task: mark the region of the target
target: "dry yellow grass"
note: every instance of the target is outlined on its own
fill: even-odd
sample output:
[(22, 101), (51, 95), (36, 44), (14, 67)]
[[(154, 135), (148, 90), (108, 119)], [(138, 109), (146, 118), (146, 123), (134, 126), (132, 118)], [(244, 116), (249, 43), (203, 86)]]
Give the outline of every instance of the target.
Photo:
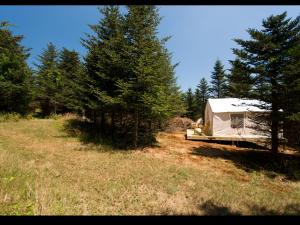
[[(71, 118), (61, 118), (57, 120), (47, 119), (21, 120), (14, 122), (0, 122), (0, 214), (59, 215), (70, 215), (77, 214), (88, 215), (92, 214), (113, 215), (178, 214), (217, 215), (236, 214), (247, 215), (270, 214), (299, 214), (300, 204), (300, 184), (298, 174), (299, 167), (295, 167), (295, 173), (293, 177), (287, 172), (261, 166), (254, 161), (253, 165), (247, 160), (248, 156), (252, 157), (248, 150), (226, 145), (186, 141), (182, 134), (172, 134), (162, 133), (158, 135), (159, 147), (147, 148), (141, 151), (128, 151), (114, 150), (98, 145), (81, 143), (77, 137), (70, 136), (64, 131), (63, 126)], [(291, 158), (287, 163), (291, 164), (298, 159)]]

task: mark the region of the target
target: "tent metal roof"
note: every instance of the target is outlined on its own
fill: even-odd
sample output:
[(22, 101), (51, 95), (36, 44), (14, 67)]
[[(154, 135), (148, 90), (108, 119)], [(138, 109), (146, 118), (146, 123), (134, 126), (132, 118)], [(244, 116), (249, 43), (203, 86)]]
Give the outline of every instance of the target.
[[(211, 106), (212, 112), (216, 113), (227, 112), (265, 112), (270, 111), (265, 109), (266, 107), (270, 107), (270, 104), (257, 100), (253, 99), (249, 99), (229, 98), (219, 98), (215, 99), (211, 98), (209, 99), (208, 100), (208, 104)], [(264, 109), (263, 109), (259, 106), (264, 106)]]

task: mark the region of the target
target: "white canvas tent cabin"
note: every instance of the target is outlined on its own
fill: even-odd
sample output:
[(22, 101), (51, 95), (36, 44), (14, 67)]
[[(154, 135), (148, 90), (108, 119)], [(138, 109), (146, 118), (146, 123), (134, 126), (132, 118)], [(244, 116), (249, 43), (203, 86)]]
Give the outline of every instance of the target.
[(219, 98), (217, 99), (208, 99), (205, 110), (205, 119), (203, 131), (201, 133), (197, 132), (193, 129), (188, 129), (186, 137), (187, 139), (196, 140), (210, 140), (245, 141), (254, 141), (259, 140), (263, 141), (270, 138), (270, 133), (268, 132), (262, 133), (253, 128), (254, 124), (252, 118), (254, 113), (270, 113), (266, 110), (260, 108), (259, 105), (269, 105), (261, 101), (255, 100), (245, 99), (231, 98)]

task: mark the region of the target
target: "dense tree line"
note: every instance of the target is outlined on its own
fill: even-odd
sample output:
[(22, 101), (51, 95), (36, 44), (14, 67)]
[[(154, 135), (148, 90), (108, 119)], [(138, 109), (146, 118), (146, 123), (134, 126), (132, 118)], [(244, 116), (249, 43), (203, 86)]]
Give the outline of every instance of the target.
[(300, 83), (299, 68), (300, 56), (299, 17), (293, 20), (287, 17), (286, 13), (266, 18), (262, 23), (262, 30), (248, 29), (251, 40), (234, 39), (240, 47), (232, 50), (237, 58), (229, 61), (230, 67), (227, 71), (220, 60), (216, 60), (209, 83), (205, 78), (201, 78), (195, 90), (190, 89), (185, 93), (181, 93), (176, 83), (174, 71), (177, 65), (171, 63), (172, 56), (165, 45), (170, 37), (158, 38), (157, 28), (161, 20), (156, 6), (128, 6), (126, 13), (121, 13), (118, 6), (106, 6), (99, 9), (103, 18), (96, 24), (90, 26), (92, 33), (82, 38), (82, 45), (88, 50), (82, 61), (78, 52), (64, 48), (58, 49), (50, 42), (39, 56), (34, 69), (29, 68), (27, 61), (30, 50), (21, 44), (23, 37), (12, 33), (9, 22), (1, 22), (0, 27), (0, 113), (16, 112), (24, 115), (30, 112), (44, 117), (53, 114), (72, 112), (84, 116), (88, 122), (102, 128), (100, 132), (114, 140), (126, 135), (127, 144), (136, 147), (152, 140), (157, 130), (161, 128), (164, 121), (172, 116), (182, 114), (195, 120), (200, 117), (204, 118), (204, 109), (208, 98), (222, 98), (226, 97), (253, 98), (271, 103), (262, 107), (271, 111), (270, 115), (260, 118), (256, 118), (258, 125), (266, 121), (270, 128), (272, 139), (272, 151), (278, 152), (278, 133), (283, 126), (286, 134), (293, 134), (293, 143), (300, 142), (300, 129), (294, 129), (300, 125)]
[(35, 91), (34, 100), (36, 107), (40, 109), (40, 114), (43, 116), (48, 116), (52, 114), (56, 114), (70, 112), (83, 113), (83, 106), (85, 91), (86, 90), (84, 80), (85, 77), (83, 65), (80, 60), (79, 53), (73, 50), (72, 51), (64, 48), (61, 51), (56, 48), (53, 43), (49, 43), (38, 58), (39, 62), (35, 64), (36, 68), (35, 75)]
[(22, 36), (13, 36), (6, 23), (1, 23), (0, 48), (0, 79), (1, 91), (0, 96), (1, 100), (0, 112), (11, 112), (26, 113), (30, 112), (29, 105), (33, 105), (33, 111), (43, 117), (58, 113), (73, 112), (85, 116), (89, 122), (101, 127), (104, 134), (112, 138), (124, 136), (130, 146), (136, 147), (143, 144), (147, 141), (152, 142), (155, 133), (162, 125), (163, 121), (172, 116), (182, 113), (184, 109), (183, 99), (175, 78), (174, 70), (176, 66), (171, 63), (171, 55), (165, 46), (169, 37), (158, 39), (157, 28), (161, 20), (157, 8), (153, 6), (128, 6), (126, 14), (121, 14), (118, 6), (106, 6), (99, 9), (103, 17), (96, 25), (89, 25), (93, 33), (82, 39), (83, 46), (87, 48), (87, 53), (82, 63), (78, 52), (64, 48), (61, 50), (57, 49), (53, 43), (49, 43), (39, 56), (34, 71), (29, 68), (26, 62), (30, 51), (21, 45)]

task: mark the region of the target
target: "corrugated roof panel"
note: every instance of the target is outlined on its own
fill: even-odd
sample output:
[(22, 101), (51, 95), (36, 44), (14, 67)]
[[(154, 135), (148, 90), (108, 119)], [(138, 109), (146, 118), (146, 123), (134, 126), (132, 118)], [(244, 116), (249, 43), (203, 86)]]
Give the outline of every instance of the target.
[[(247, 111), (254, 112), (264, 112), (269, 111), (264, 108), (266, 107), (270, 107), (270, 104), (257, 100), (252, 99), (248, 99), (228, 98), (220, 98), (214, 99), (210, 98), (212, 99), (208, 99), (208, 103), (209, 103), (214, 113), (229, 112), (249, 112)], [(262, 109), (261, 106), (265, 106)]]

